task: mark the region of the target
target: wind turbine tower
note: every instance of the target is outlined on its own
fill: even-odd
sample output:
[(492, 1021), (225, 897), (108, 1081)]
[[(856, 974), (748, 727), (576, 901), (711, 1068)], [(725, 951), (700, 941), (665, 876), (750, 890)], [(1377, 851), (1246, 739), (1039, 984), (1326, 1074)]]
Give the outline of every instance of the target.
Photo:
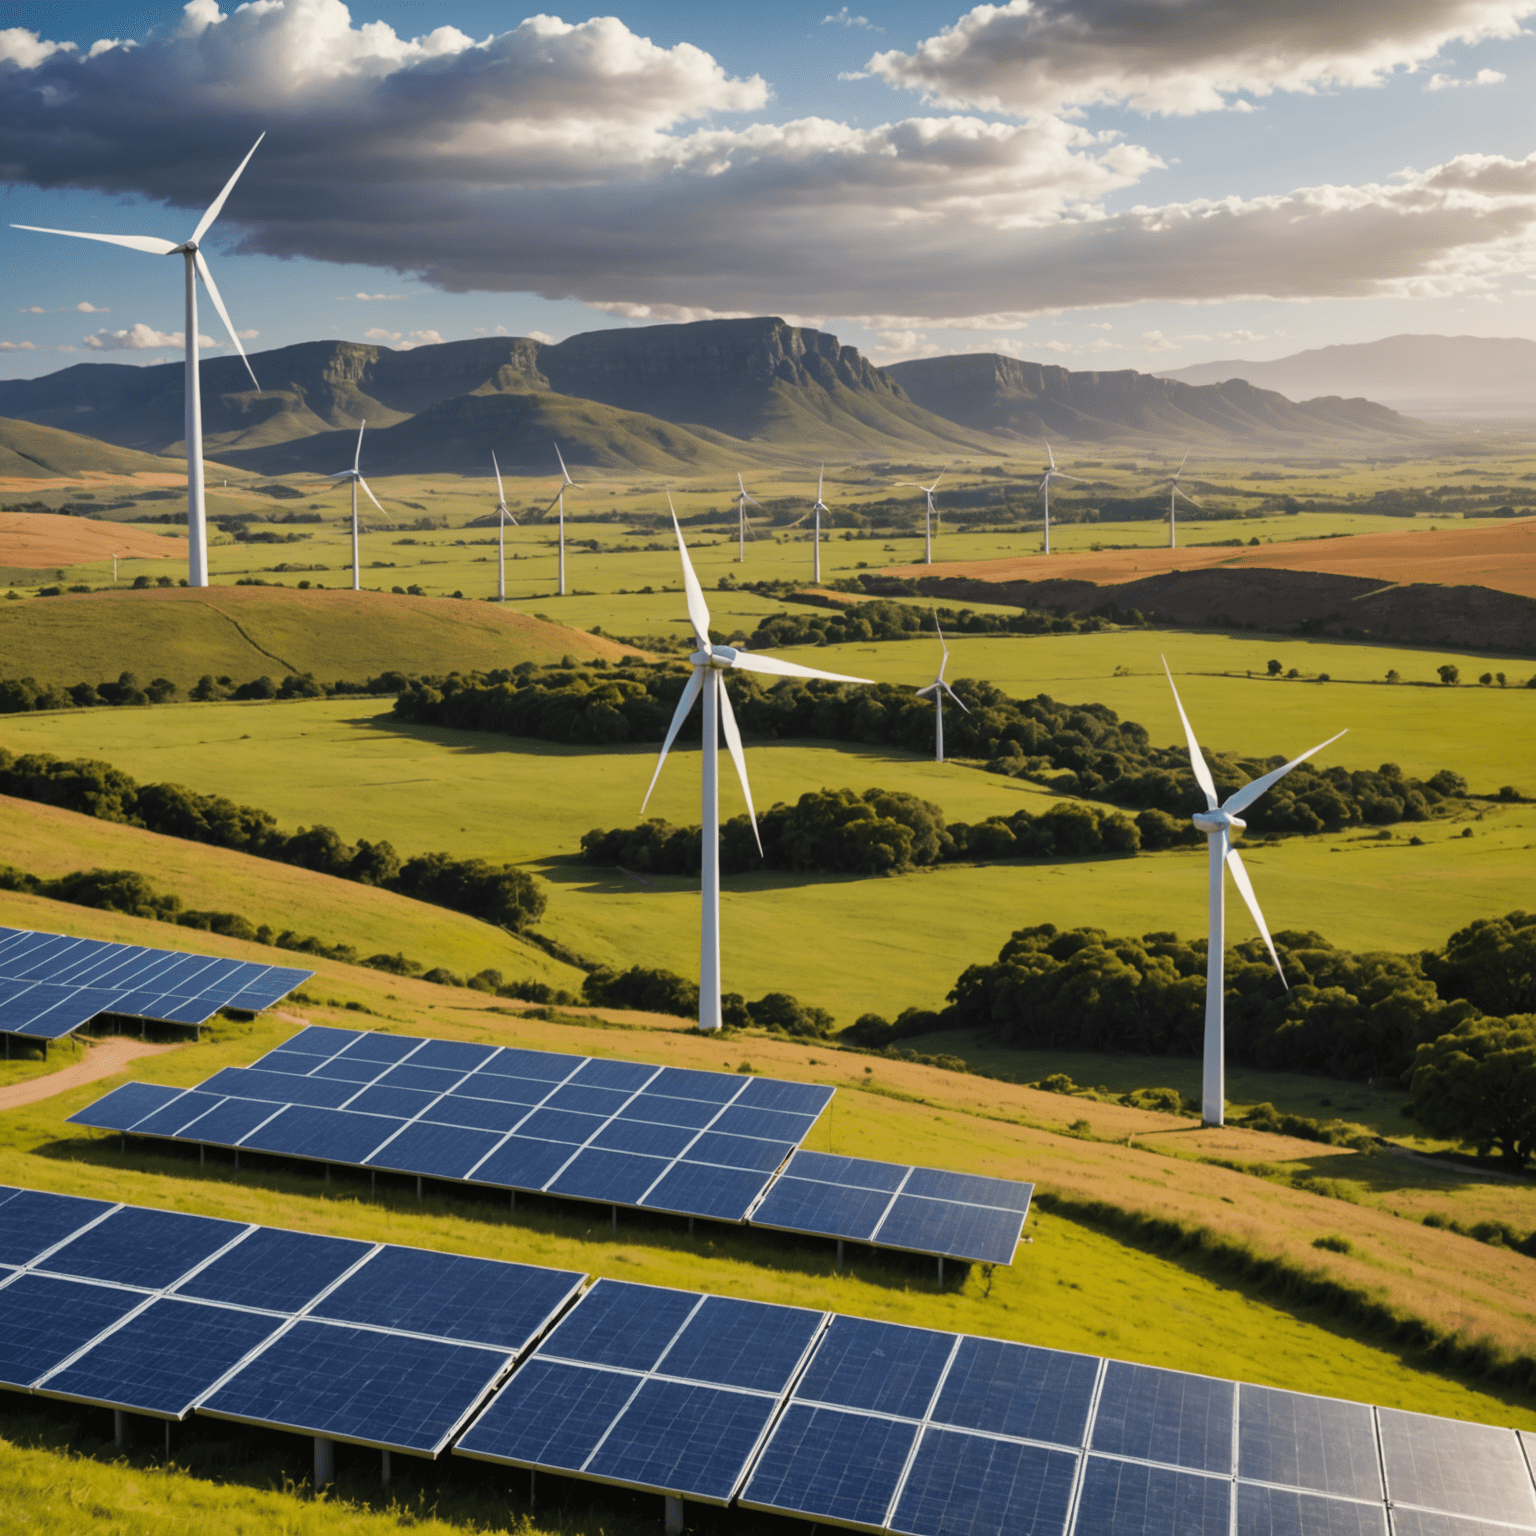
[(1176, 520), (1177, 500), (1181, 498), (1198, 508), (1201, 504), (1181, 490), (1178, 485), (1179, 477), (1188, 458), (1188, 451), (1168, 483), (1170, 494), (1169, 547), (1176, 548)]
[(932, 696), (935, 706), (936, 733), (935, 762), (944, 762), (943, 713), (943, 703), (946, 693), (963, 712), (970, 712), (945, 680), (944, 675), (949, 655), (935, 611), (935, 627), (943, 649), (940, 667), (935, 682), (927, 687), (917, 691), (918, 698)]
[(924, 486), (915, 482), (897, 482), (897, 486), (910, 486), (924, 491), (926, 500), (925, 525), (925, 563), (933, 563), (933, 530), (936, 519), (933, 494), (947, 469), (946, 465), (931, 485)]
[(1267, 774), (1239, 788), (1220, 805), (1210, 770), (1203, 756), (1164, 657), (1163, 661), (1186, 737), (1193, 774), (1207, 801), (1207, 809), (1192, 816), (1195, 827), (1207, 836), (1209, 857), (1209, 928), (1202, 1089), (1202, 1124), (1219, 1128), (1224, 1122), (1224, 1014), (1225, 870), (1230, 869), (1235, 884), (1259, 929), (1283, 986), (1289, 987), (1244, 865), (1230, 841), (1230, 829), (1246, 827), (1239, 814), (1291, 770), (1348, 732), (1343, 731)]
[(207, 540), (202, 447), (196, 282), (200, 278), (258, 392), (260, 388), (199, 245), (219, 214), (236, 183), (265, 135), (261, 135), (202, 217), (189, 238), (179, 243), (154, 237), (100, 234), (20, 225), (11, 227), (111, 243), (153, 255), (181, 254), (184, 259), (185, 287), (185, 335), (184, 430), (187, 458), (189, 572), (188, 583), (193, 587), (208, 586)]
[(542, 509), (541, 516), (558, 505), (559, 510), (558, 527), (558, 594), (566, 596), (566, 565), (564, 535), (564, 494), (567, 489), (583, 488), (570, 477), (557, 443), (554, 446), (560, 466), (562, 479), (556, 497)]
[(359, 513), (358, 508), (358, 491), (359, 485), (382, 515), (384, 510), (362, 476), (360, 470), (360, 453), (366, 422), (365, 419), (360, 425), (352, 469), (334, 473), (329, 478), (340, 483), (351, 483), (351, 524), (352, 548), (353, 590), (360, 591)]
[(503, 484), (499, 469), (499, 464), (493, 451), (493, 467), (496, 477), (498, 493), (497, 515), (498, 519), (498, 602), (504, 603), (506, 599), (505, 584), (505, 528), (509, 522), (514, 526), (518, 526), (517, 521), (506, 504)]
[(1058, 470), (1054, 462), (1054, 455), (1047, 440), (1047, 447), (1049, 462), (1044, 471), (1039, 489), (1044, 499), (1044, 552), (1047, 556), (1050, 552), (1050, 486), (1053, 479), (1060, 479), (1077, 481), (1081, 477), (1075, 477)]
[(821, 533), (821, 516), (824, 511), (830, 516), (830, 509), (825, 506), (823, 499), (824, 464), (819, 472), (817, 497), (812, 509), (814, 516), (813, 539), (813, 582), (819, 586), (821, 579), (820, 553)]
[(749, 504), (762, 510), (761, 505), (745, 490), (743, 476), (738, 472), (739, 495), (738, 500), (738, 515), (739, 521), (738, 534), (739, 544), (738, 563), (744, 563), (745, 553), (745, 540), (749, 531), (746, 508)]
[(673, 522), (680, 552), (689, 617), (699, 648), (689, 659), (694, 668), (670, 724), (642, 809), (643, 814), (672, 744), (695, 701), (703, 694), (701, 940), (699, 1030), (718, 1031), (723, 1025), (721, 1005), (718, 740), (722, 727), (757, 836), (756, 821), (740, 735), (724, 682), (725, 672), (734, 669), (768, 675), (864, 683), (870, 680), (824, 672), (724, 645), (713, 645), (709, 639), (710, 615), (673, 510)]

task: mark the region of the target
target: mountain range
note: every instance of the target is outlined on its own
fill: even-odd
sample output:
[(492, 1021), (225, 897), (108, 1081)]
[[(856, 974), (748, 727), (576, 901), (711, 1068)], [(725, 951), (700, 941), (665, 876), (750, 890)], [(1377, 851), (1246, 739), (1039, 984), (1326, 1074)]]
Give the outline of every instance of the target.
[[(986, 354), (920, 360), (882, 369), (828, 333), (764, 317), (589, 332), (556, 344), (511, 337), (483, 338), (401, 350), (337, 341), (302, 343), (252, 357), (263, 390), (253, 390), (237, 357), (202, 364), (204, 443), (209, 458), (265, 475), (332, 471), (350, 465), (358, 426), (368, 423), (365, 464), (372, 474), (482, 472), (493, 449), (505, 470), (549, 472), (556, 440), (571, 463), (608, 470), (716, 472), (799, 459), (932, 458), (1017, 453), (1020, 440), (1189, 440), (1289, 446), (1417, 436), (1420, 425), (1364, 400), (1315, 400), (1300, 404), (1250, 385), (1192, 386), (1132, 371), (1083, 373)], [(179, 363), (144, 367), (90, 363), (32, 380), (0, 381), (0, 415), (154, 456), (183, 452), (183, 369)]]
[(1195, 386), (1215, 385), (1237, 380), (1296, 399), (1325, 394), (1362, 395), (1417, 415), (1515, 418), (1536, 416), (1536, 341), (1526, 339), (1400, 334), (1369, 343), (1343, 344), (1304, 351), (1267, 362), (1224, 360), (1161, 373), (1158, 377)]

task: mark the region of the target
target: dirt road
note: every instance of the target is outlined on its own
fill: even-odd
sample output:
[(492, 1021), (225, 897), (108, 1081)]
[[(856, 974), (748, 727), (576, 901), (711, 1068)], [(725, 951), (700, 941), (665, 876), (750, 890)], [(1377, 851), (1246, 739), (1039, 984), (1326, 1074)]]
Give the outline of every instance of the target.
[(0, 1111), (36, 1102), (85, 1084), (115, 1075), (137, 1058), (165, 1053), (180, 1048), (175, 1044), (159, 1045), (115, 1036), (98, 1044), (88, 1045), (84, 1060), (57, 1072), (0, 1089)]

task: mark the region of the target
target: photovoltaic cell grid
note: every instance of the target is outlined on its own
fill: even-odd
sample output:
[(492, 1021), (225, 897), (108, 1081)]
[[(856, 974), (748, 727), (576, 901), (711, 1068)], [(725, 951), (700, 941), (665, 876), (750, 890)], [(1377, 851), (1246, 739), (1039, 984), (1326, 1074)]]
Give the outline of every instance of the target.
[(880, 1246), (986, 1262), (1012, 1264), (1033, 1191), (1033, 1184), (826, 1154), (798, 1149), (750, 1217), (755, 1225), (872, 1243)]
[(1516, 1432), (1015, 1344), (837, 1316), (825, 1332), (748, 1478), (741, 1504), (832, 1524), (910, 1536), (999, 1536), (1005, 1532), (1082, 1536), (1383, 1536), (1470, 1536), (1536, 1531), (1536, 1490)]
[(270, 1006), (312, 975), (310, 971), (0, 927), (0, 1033), (47, 1039), (62, 1038), (102, 1012), (188, 1025), (201, 1025), (225, 1006), (256, 1012)]
[(228, 1068), (193, 1090), (128, 1084), (72, 1117), (72, 1122), (115, 1130), (725, 1220), (741, 1220), (832, 1097), (832, 1088), (770, 1079), (450, 1041), (310, 1027), (247, 1068)]
[(441, 1451), (525, 1349), (570, 1301), (585, 1278), (580, 1274), (329, 1237), (32, 1191), (0, 1188), (0, 1385), (179, 1421), (194, 1412), (432, 1457)]
[(822, 1312), (600, 1279), (499, 1392), (455, 1448), (458, 1454), (724, 1505), (729, 1504), (816, 1338), (829, 1320)]

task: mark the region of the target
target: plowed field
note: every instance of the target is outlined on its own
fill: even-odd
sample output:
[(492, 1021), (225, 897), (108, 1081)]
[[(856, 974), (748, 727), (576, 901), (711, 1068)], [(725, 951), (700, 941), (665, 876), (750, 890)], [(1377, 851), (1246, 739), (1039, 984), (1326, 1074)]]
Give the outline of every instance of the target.
[(41, 513), (0, 513), (0, 566), (35, 569), (66, 566), (95, 561), (110, 561), (114, 554), (141, 559), (187, 561), (187, 545), (184, 536), (167, 537), (160, 527), (106, 522), (65, 515)]

